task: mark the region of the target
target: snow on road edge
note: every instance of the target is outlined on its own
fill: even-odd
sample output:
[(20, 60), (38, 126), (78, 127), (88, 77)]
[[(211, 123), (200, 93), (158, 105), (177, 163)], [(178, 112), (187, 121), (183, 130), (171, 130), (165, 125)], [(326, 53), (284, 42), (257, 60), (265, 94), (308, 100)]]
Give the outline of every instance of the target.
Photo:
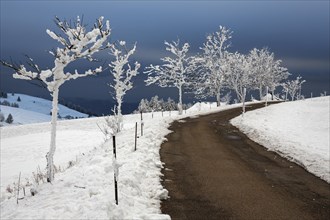
[(288, 159), (300, 165), (310, 172), (324, 180), (330, 182), (330, 168), (329, 123), (329, 104), (330, 96), (299, 101), (282, 103), (251, 111), (246, 113), (243, 119), (241, 116), (231, 119), (232, 124), (237, 127), (251, 139), (267, 148), (268, 150), (276, 152)]

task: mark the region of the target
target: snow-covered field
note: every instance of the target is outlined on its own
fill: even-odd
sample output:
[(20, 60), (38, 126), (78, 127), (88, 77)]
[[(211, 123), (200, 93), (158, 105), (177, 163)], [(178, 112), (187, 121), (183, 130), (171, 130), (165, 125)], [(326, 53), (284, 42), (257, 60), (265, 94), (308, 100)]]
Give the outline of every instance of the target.
[[(177, 112), (159, 112), (151, 113), (144, 114), (144, 135), (137, 140), (137, 151), (134, 151), (135, 122), (138, 122), (138, 135), (140, 135), (140, 115), (124, 115), (124, 130), (117, 135), (117, 162), (122, 165), (119, 169), (119, 205), (115, 206), (114, 195), (114, 173), (112, 161), (112, 141), (104, 141), (104, 136), (99, 128), (104, 122), (104, 118), (93, 118), (59, 121), (57, 132), (57, 148), (55, 154), (54, 162), (57, 167), (61, 167), (62, 172), (56, 174), (55, 180), (51, 185), (46, 183), (38, 185), (34, 182), (32, 172), (37, 173), (37, 167), (44, 171), (46, 163), (45, 156), (49, 148), (50, 136), (50, 123), (29, 124), (25, 125), (2, 127), (1, 132), (1, 219), (150, 219), (169, 219), (169, 216), (160, 214), (160, 199), (167, 197), (167, 191), (161, 186), (161, 169), (162, 165), (159, 156), (159, 147), (164, 140), (164, 136), (170, 132), (167, 128), (172, 121), (180, 118), (228, 108), (224, 106), (216, 109), (215, 104), (197, 103), (182, 116), (178, 117)], [(8, 188), (15, 189), (21, 171), (21, 184), (26, 185), (28, 181), (32, 186), (26, 186), (26, 197), (16, 205), (16, 194), (7, 192)], [(36, 196), (30, 196), (30, 188), (36, 188), (38, 192)], [(22, 189), (19, 197), (23, 197)], [(69, 168), (69, 163), (75, 164)]]
[[(103, 118), (91, 118), (62, 121), (58, 122), (57, 148), (55, 154), (55, 166), (61, 167), (61, 171), (55, 175), (55, 180), (52, 184), (44, 183), (36, 184), (33, 178), (32, 172), (36, 173), (38, 165), (43, 172), (46, 164), (45, 155), (49, 149), (50, 135), (50, 123), (29, 124), (28, 125), (1, 127), (1, 219), (171, 219), (168, 215), (161, 214), (160, 207), (161, 199), (165, 199), (168, 192), (161, 186), (161, 169), (163, 165), (160, 160), (159, 150), (166, 134), (170, 132), (167, 128), (171, 122), (188, 116), (193, 117), (200, 114), (205, 114), (231, 108), (237, 107), (241, 104), (217, 107), (213, 104), (205, 103), (197, 103), (180, 116), (175, 112), (157, 112), (144, 114), (144, 135), (140, 137), (140, 115), (124, 115), (124, 130), (117, 135), (117, 162), (120, 166), (118, 183), (119, 195), (119, 205), (115, 205), (114, 192), (114, 171), (112, 147), (112, 140), (105, 141), (104, 136), (98, 127), (105, 123)], [(264, 137), (264, 146), (272, 146), (285, 136), (291, 135), (285, 143), (291, 143), (287, 146), (280, 144), (281, 149), (276, 145), (277, 150), (289, 157), (295, 157), (285, 152), (298, 154), (299, 158), (307, 158), (314, 164), (323, 161), (316, 169), (324, 174), (328, 166), (324, 167), (327, 157), (329, 161), (329, 138), (329, 97), (275, 105), (249, 113), (245, 114), (243, 123), (240, 117), (232, 121), (240, 124), (250, 122), (265, 131), (272, 129), (268, 126), (277, 127), (276, 131), (269, 132), (267, 137), (258, 133), (256, 128), (247, 128), (255, 136)], [(21, 185), (26, 185), (26, 195), (24, 196), (21, 189), (19, 198), (25, 197), (16, 204), (16, 192), (18, 177), (21, 171)], [(138, 122), (138, 128), (137, 151), (134, 151), (135, 122)], [(37, 189), (37, 194), (31, 197), (30, 188)], [(305, 136), (304, 143), (299, 142), (302, 130)], [(274, 134), (280, 135), (281, 138), (275, 139)], [(253, 115), (257, 115), (255, 121), (251, 120)], [(325, 179), (330, 176), (318, 175)], [(275, 119), (270, 125), (266, 123)], [(287, 132), (280, 134), (281, 129)], [(7, 191), (13, 189), (13, 194)], [(298, 146), (298, 150), (291, 149)]]
[[(13, 125), (24, 124), (37, 123), (50, 121), (51, 117), (50, 114), (52, 107), (52, 102), (48, 100), (27, 95), (23, 94), (17, 94), (11, 95), (13, 94), (8, 93), (8, 98), (0, 98), (0, 102), (7, 101), (10, 103), (17, 103), (19, 106), (19, 108), (10, 107), (8, 106), (0, 105), (0, 110), (4, 115), (6, 119), (9, 114), (12, 114), (14, 120)], [(60, 104), (59, 105), (59, 114), (63, 117), (68, 115), (74, 117), (87, 117), (88, 115), (78, 112)], [(21, 101), (17, 101), (18, 97), (20, 97)], [(9, 124), (3, 123), (4, 126)]]
[(330, 96), (322, 97), (292, 102), (287, 102), (270, 106), (246, 113), (243, 119), (241, 115), (230, 122), (250, 137), (249, 138), (273, 151), (277, 152), (283, 156), (303, 166), (310, 172), (330, 183), (330, 130), (329, 128)]

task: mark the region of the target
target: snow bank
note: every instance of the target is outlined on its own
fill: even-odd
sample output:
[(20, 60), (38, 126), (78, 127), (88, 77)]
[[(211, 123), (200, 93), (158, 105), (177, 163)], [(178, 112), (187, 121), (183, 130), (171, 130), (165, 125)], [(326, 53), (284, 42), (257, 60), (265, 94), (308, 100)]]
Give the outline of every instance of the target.
[[(36, 172), (38, 165), (44, 170), (46, 162), (45, 155), (49, 148), (50, 128), (50, 123), (33, 124), (18, 126), (1, 127), (1, 219), (114, 219), (170, 219), (169, 216), (160, 214), (160, 199), (167, 198), (167, 191), (162, 187), (160, 179), (162, 165), (160, 161), (159, 150), (161, 143), (165, 140), (164, 136), (170, 132), (166, 127), (176, 118), (177, 112), (172, 112), (173, 117), (163, 117), (159, 114), (155, 114), (153, 119), (151, 114), (144, 114), (144, 136), (138, 138), (137, 151), (134, 150), (135, 121), (140, 122), (140, 115), (128, 115), (124, 117), (124, 130), (117, 137), (117, 161), (120, 165), (118, 186), (119, 192), (119, 206), (115, 205), (114, 198), (114, 186), (113, 182), (114, 174), (112, 159), (112, 141), (104, 141), (104, 137), (97, 124), (102, 125), (104, 118), (79, 119), (59, 122), (58, 127), (57, 148), (54, 160), (56, 166), (60, 166), (66, 171), (56, 174), (54, 183), (36, 185), (32, 179), (32, 172)], [(15, 194), (7, 193), (5, 188), (9, 185), (14, 188), (13, 182), (17, 183), (19, 172), (22, 172), (21, 182), (26, 185), (28, 181), (34, 185), (25, 187), (27, 194), (24, 199), (19, 201), (19, 205), (16, 204)], [(38, 192), (36, 196), (31, 196), (29, 191), (31, 187), (36, 188)], [(76, 164), (68, 169), (69, 163)]]
[[(217, 108), (217, 103), (215, 102), (198, 102), (193, 105), (193, 106), (186, 110), (187, 113), (191, 113), (202, 112), (200, 111), (204, 112), (208, 112), (209, 110), (213, 110)], [(225, 103), (221, 103), (221, 106), (227, 105)]]
[[(204, 105), (201, 110), (192, 108), (179, 117), (177, 111), (147, 113), (143, 114), (144, 128), (144, 136), (137, 138), (137, 151), (134, 151), (135, 122), (138, 122), (138, 133), (140, 137), (140, 114), (130, 115), (125, 115), (123, 131), (119, 133), (116, 140), (117, 144), (117, 161), (119, 168), (118, 190), (119, 194), (119, 205), (115, 205), (114, 192), (114, 174), (112, 146), (112, 140), (104, 142), (104, 137), (99, 128), (105, 122), (104, 118), (90, 118), (73, 120), (59, 121), (57, 129), (57, 147), (54, 159), (54, 164), (64, 170), (56, 175), (52, 185), (45, 183), (38, 185), (33, 181), (32, 172), (36, 172), (38, 166), (45, 171), (46, 162), (45, 155), (49, 149), (50, 135), (50, 123), (30, 124), (19, 126), (0, 127), (1, 141), (1, 201), (0, 205), (1, 211), (1, 219), (171, 219), (168, 215), (161, 214), (160, 207), (161, 199), (166, 199), (168, 192), (161, 186), (161, 169), (163, 165), (160, 160), (159, 150), (164, 138), (170, 131), (167, 129), (171, 122), (187, 117), (193, 117), (240, 106), (240, 104), (216, 107), (216, 103)], [(16, 193), (9, 193), (6, 189), (9, 184), (13, 190), (21, 171), (21, 181), (26, 187), (27, 196), (16, 205)], [(37, 190), (36, 196), (31, 196), (30, 191), (31, 187)], [(21, 192), (20, 197), (24, 197)]]
[(277, 152), (287, 158), (305, 167), (308, 171), (325, 180), (330, 183), (330, 170), (329, 166), (330, 162), (329, 125), (329, 105), (330, 97), (328, 96), (292, 102), (287, 102), (270, 106), (253, 111), (247, 112), (243, 118), (240, 116), (231, 120), (232, 124), (237, 127), (243, 132), (248, 135), (248, 137), (272, 151)]

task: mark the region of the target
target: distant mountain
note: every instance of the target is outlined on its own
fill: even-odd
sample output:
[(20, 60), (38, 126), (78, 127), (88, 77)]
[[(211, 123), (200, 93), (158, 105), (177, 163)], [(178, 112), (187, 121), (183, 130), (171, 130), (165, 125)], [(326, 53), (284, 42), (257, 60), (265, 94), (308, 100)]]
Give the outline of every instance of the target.
[[(13, 124), (26, 124), (33, 123), (46, 122), (51, 120), (51, 116), (52, 102), (48, 100), (27, 95), (23, 94), (14, 94), (8, 93), (6, 98), (0, 96), (0, 112), (4, 115), (5, 119), (6, 119), (10, 113), (14, 118)], [(65, 119), (80, 118), (84, 118), (89, 115), (78, 112), (60, 104), (59, 105), (59, 118)], [(2, 125), (6, 125), (7, 124), (1, 121)]]

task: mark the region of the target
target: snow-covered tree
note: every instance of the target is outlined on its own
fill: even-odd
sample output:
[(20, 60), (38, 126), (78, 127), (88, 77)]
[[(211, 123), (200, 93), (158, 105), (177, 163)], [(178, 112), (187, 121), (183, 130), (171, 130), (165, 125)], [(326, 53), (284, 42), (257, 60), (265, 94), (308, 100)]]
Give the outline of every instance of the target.
[(220, 106), (220, 94), (225, 78), (225, 73), (226, 69), (224, 68), (226, 64), (226, 60), (224, 57), (224, 53), (230, 45), (229, 41), (232, 37), (232, 31), (226, 27), (220, 26), (218, 31), (207, 36), (206, 41), (200, 49), (203, 51), (199, 60), (202, 67), (200, 68), (196, 83), (197, 89), (193, 89), (199, 93), (204, 94), (208, 96), (215, 96), (217, 101), (217, 106)]
[(227, 57), (228, 59), (228, 67), (226, 77), (226, 81), (227, 87), (235, 91), (237, 97), (239, 101), (239, 102), (243, 102), (244, 97), (245, 99), (244, 91), (244, 87), (247, 90), (251, 89), (252, 81), (252, 76), (250, 70), (250, 66), (251, 64), (247, 56), (237, 52), (235, 53), (228, 53)]
[(166, 110), (169, 111), (173, 111), (177, 109), (177, 105), (174, 100), (169, 97), (167, 100), (166, 105)]
[(179, 39), (175, 42), (169, 43), (165, 41), (166, 50), (172, 53), (173, 58), (169, 57), (165, 57), (160, 59), (163, 61), (163, 65), (151, 65), (147, 67), (145, 73), (149, 74), (148, 75), (148, 79), (145, 81), (147, 86), (152, 84), (156, 84), (162, 87), (174, 87), (178, 89), (179, 95), (179, 100), (178, 107), (180, 116), (182, 113), (182, 96), (184, 87), (188, 85), (189, 81), (189, 76), (195, 67), (195, 62), (193, 57), (188, 56), (189, 47), (190, 47), (188, 43), (184, 43), (181, 48)]
[(142, 113), (148, 112), (149, 108), (148, 110), (149, 106), (149, 103), (147, 99), (141, 99), (140, 104), (139, 102), (138, 111), (140, 112), (144, 112)]
[[(110, 45), (110, 49), (111, 53), (115, 58), (109, 65), (111, 74), (112, 74), (114, 83), (109, 85), (114, 91), (113, 96), (117, 103), (117, 114), (119, 118), (119, 123), (123, 122), (122, 121), (122, 116), (121, 109), (123, 101), (124, 96), (128, 90), (133, 88), (132, 78), (138, 74), (138, 69), (140, 68), (140, 64), (137, 62), (134, 63), (133, 69), (129, 62), (129, 58), (133, 55), (136, 49), (136, 44), (130, 51), (126, 47), (126, 41), (119, 41), (119, 43)], [(121, 126), (118, 127), (121, 128)]]
[[(46, 32), (54, 40), (59, 42), (61, 46), (50, 52), (54, 57), (54, 67), (51, 69), (46, 69), (42, 70), (31, 58), (28, 58), (28, 65), (32, 68), (28, 71), (24, 65), (17, 65), (13, 63), (9, 63), (5, 61), (0, 61), (3, 65), (15, 70), (13, 77), (17, 79), (32, 80), (38, 80), (44, 83), (52, 96), (52, 109), (51, 132), (51, 138), (50, 149), (47, 155), (47, 181), (51, 183), (54, 178), (54, 168), (53, 159), (56, 147), (56, 129), (58, 110), (58, 99), (60, 86), (69, 80), (95, 74), (102, 71), (102, 67), (87, 70), (83, 73), (79, 73), (76, 69), (73, 73), (65, 72), (65, 68), (71, 63), (79, 59), (87, 59), (91, 62), (93, 60), (92, 55), (104, 48), (103, 46), (110, 34), (110, 26), (109, 21), (103, 22), (104, 18), (102, 17), (98, 18), (92, 30), (88, 31), (85, 25), (84, 26), (78, 16), (72, 26), (68, 21), (63, 21), (56, 17), (55, 22), (62, 34), (59, 34), (47, 29)], [(109, 43), (105, 46), (105, 47), (109, 47)]]
[(158, 95), (154, 95), (156, 96), (151, 97), (149, 104), (149, 108), (153, 111), (160, 111), (162, 108), (161, 101), (159, 99)]
[(306, 81), (301, 79), (303, 78), (299, 76), (294, 80), (292, 80), (286, 81), (286, 82), (282, 84), (284, 92), (287, 92), (290, 96), (292, 101), (294, 101), (295, 97), (298, 99), (299, 95), (300, 91), (301, 93), (301, 88), (302, 84), (306, 82)]
[(253, 87), (259, 91), (259, 99), (261, 100), (263, 96), (263, 93), (266, 87), (266, 81), (270, 72), (272, 64), (273, 59), (273, 55), (269, 52), (267, 48), (259, 49), (255, 48), (250, 51), (249, 56), (251, 63), (251, 71), (252, 73), (255, 77), (252, 79)]
[(274, 53), (271, 53), (266, 47), (260, 50), (255, 48), (249, 52), (249, 56), (250, 62), (251, 72), (254, 76), (252, 79), (253, 87), (259, 91), (259, 97), (261, 101), (263, 91), (268, 87), (269, 91), (271, 92), (273, 97), (276, 88), (281, 85), (282, 81), (286, 79), (289, 75), (287, 69), (281, 66), (282, 61), (275, 59)]

